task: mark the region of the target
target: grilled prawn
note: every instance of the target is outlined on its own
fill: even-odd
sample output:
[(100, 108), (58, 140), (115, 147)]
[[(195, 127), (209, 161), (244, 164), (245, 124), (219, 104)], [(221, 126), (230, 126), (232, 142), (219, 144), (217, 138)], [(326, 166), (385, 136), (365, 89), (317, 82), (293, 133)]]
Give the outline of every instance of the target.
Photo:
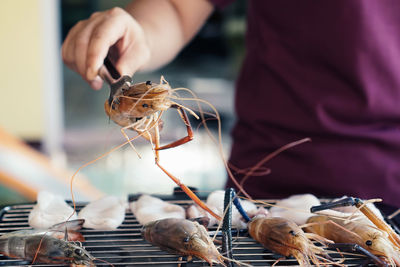
[(145, 240), (156, 246), (160, 247), (161, 249), (175, 254), (187, 256), (195, 256), (206, 261), (211, 265), (214, 263), (219, 263), (223, 265), (223, 257), (219, 252), (208, 235), (205, 228), (199, 224), (199, 223), (184, 219), (169, 218), (152, 222), (145, 225), (142, 230), (142, 234)]
[(122, 95), (117, 96), (110, 104), (108, 100), (106, 100), (104, 105), (106, 114), (117, 124), (123, 127), (122, 131), (125, 137), (127, 137), (123, 130), (131, 129), (139, 133), (146, 139), (155, 143), (158, 137), (156, 132), (160, 131), (162, 128), (162, 121), (159, 117), (161, 111), (164, 111), (177, 104), (170, 100), (171, 94), (171, 89), (168, 83), (162, 79), (160, 84), (153, 84), (149, 81), (135, 84), (128, 89), (122, 92)]
[(332, 240), (337, 243), (344, 243), (357, 244), (366, 249), (375, 255), (382, 256), (389, 261), (392, 266), (400, 266), (400, 251), (389, 239), (387, 233), (371, 225), (371, 223), (365, 218), (358, 218), (350, 221), (346, 221), (345, 218), (338, 218), (330, 216), (321, 215), (309, 218), (307, 222), (309, 225), (306, 230)]
[(9, 257), (18, 258), (41, 263), (81, 265), (88, 266), (94, 266), (93, 262), (94, 258), (85, 249), (70, 242), (58, 239), (51, 233), (43, 233), (43, 231), (27, 230), (22, 230), (5, 234), (0, 237), (0, 253)]
[[(221, 220), (220, 216), (216, 214), (211, 210), (185, 185), (176, 177), (166, 170), (159, 162), (159, 150), (167, 149), (179, 146), (193, 140), (193, 132), (185, 110), (189, 112), (194, 116), (198, 118), (194, 112), (187, 108), (171, 100), (173, 91), (167, 81), (162, 76), (159, 84), (154, 84), (150, 81), (134, 84), (130, 88), (115, 96), (112, 101), (106, 100), (104, 105), (106, 114), (115, 122), (122, 127), (121, 132), (129, 142), (134, 150), (135, 149), (125, 130), (130, 129), (135, 131), (141, 136), (150, 141), (153, 146), (155, 154), (155, 164), (167, 175), (197, 204), (218, 220)], [(177, 110), (187, 129), (187, 136), (166, 145), (160, 147), (160, 133), (163, 123), (161, 119), (163, 112), (172, 107)]]
[(285, 256), (291, 256), (295, 257), (301, 266), (309, 266), (309, 259), (317, 265), (319, 262), (316, 256), (318, 254), (328, 257), (322, 248), (314, 245), (310, 240), (308, 235), (298, 226), (293, 222), (284, 218), (278, 217), (272, 217), (268, 218), (264, 217), (255, 217), (248, 225), (249, 233), (251, 237), (260, 243), (266, 248)]

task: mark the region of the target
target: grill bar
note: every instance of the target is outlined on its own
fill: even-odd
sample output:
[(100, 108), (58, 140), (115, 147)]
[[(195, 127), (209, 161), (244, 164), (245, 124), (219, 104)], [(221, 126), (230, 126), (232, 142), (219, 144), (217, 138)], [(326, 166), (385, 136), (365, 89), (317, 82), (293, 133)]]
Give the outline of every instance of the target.
[[(182, 266), (209, 266), (207, 262), (197, 259), (188, 262), (184, 259), (181, 261), (179, 256), (166, 253), (158, 248), (153, 246), (142, 239), (141, 234), (141, 226), (131, 212), (127, 211), (125, 220), (121, 226), (116, 230), (110, 231), (102, 231), (90, 229), (84, 229), (81, 231), (87, 240), (82, 245), (95, 257), (113, 264), (115, 266), (177, 266), (182, 263)], [(280, 256), (265, 249), (256, 242), (245, 235), (233, 235), (233, 255), (235, 259), (255, 266), (269, 266), (275, 263)], [(33, 207), (33, 204), (23, 204), (6, 207), (0, 214), (0, 235), (12, 231), (26, 229), (30, 229), (28, 222), (29, 213)], [(343, 259), (341, 255), (345, 256), (345, 264), (349, 266), (357, 266), (363, 263), (366, 259), (364, 256), (351, 253), (342, 253), (340, 254), (335, 251), (331, 251), (330, 256), (338, 261)], [(0, 254), (0, 266), (31, 266), (30, 262), (6, 257)], [(299, 264), (295, 259), (290, 258), (280, 261), (275, 265), (279, 266), (294, 266)], [(191, 204), (188, 201), (170, 201), (176, 204), (185, 205)], [(96, 266), (109, 266), (107, 262), (96, 261)], [(59, 265), (37, 264), (33, 264), (33, 266), (61, 266)], [(77, 205), (78, 212), (84, 205)]]

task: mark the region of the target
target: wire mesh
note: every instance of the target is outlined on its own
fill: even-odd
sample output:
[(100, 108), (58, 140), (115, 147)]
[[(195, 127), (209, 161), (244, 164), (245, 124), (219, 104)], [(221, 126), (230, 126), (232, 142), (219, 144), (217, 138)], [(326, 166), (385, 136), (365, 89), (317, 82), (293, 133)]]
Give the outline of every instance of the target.
[[(201, 266), (209, 266), (209, 264), (200, 259), (195, 258), (189, 262), (185, 258), (162, 251), (157, 247), (153, 246), (144, 240), (141, 235), (141, 226), (131, 212), (127, 210), (124, 222), (118, 229), (110, 231), (103, 231), (83, 228), (81, 232), (86, 239), (83, 245), (93, 256), (107, 262), (95, 261), (96, 266), (108, 266), (108, 262), (115, 266), (144, 266), (148, 265), (157, 266)], [(293, 258), (286, 258), (277, 262), (282, 256), (265, 249), (260, 245), (243, 233), (237, 235), (233, 235), (233, 257), (237, 260), (255, 266), (270, 266), (276, 263), (276, 266), (293, 266), (298, 265), (297, 261)], [(8, 232), (26, 229), (31, 229), (28, 223), (28, 216), (34, 204), (23, 204), (5, 207), (0, 214), (0, 235)], [(357, 266), (361, 264), (365, 264), (367, 260), (366, 256), (349, 253), (339, 253), (335, 251), (330, 251), (329, 255), (337, 261), (344, 260), (342, 263), (348, 266)], [(30, 262), (18, 259), (10, 258), (0, 254), (0, 266), (32, 266)], [(191, 203), (188, 201), (170, 201), (185, 206)], [(61, 266), (57, 265), (35, 263), (33, 266)], [(78, 212), (84, 205), (79, 203), (77, 207)]]

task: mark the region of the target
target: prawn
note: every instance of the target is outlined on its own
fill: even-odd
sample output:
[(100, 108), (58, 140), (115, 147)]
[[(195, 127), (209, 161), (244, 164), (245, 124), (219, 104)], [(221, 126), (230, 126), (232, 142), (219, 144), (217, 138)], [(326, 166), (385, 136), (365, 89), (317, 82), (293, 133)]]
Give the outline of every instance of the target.
[(315, 235), (310, 235), (304, 232), (297, 224), (290, 220), (280, 217), (256, 217), (248, 223), (248, 229), (250, 236), (266, 248), (285, 256), (294, 256), (300, 265), (301, 266), (308, 266), (310, 260), (317, 265), (321, 264), (317, 257), (317, 253), (328, 259), (330, 257), (325, 253), (324, 249), (313, 244), (310, 238), (313, 238), (321, 242), (330, 242)]
[(345, 217), (341, 218), (336, 216), (318, 215), (309, 218), (307, 222), (308, 226), (306, 227), (306, 231), (311, 232), (332, 240), (337, 243), (356, 244), (367, 250), (373, 254), (379, 256), (383, 256), (392, 266), (400, 265), (400, 249), (393, 245), (389, 238), (387, 233), (373, 226), (365, 217), (353, 219), (349, 221)]
[[(260, 214), (255, 216), (251, 219), (243, 208), (242, 204), (238, 199), (233, 189), (230, 188), (230, 195), (227, 195), (229, 191), (226, 191), (225, 198), (225, 203), (228, 201), (234, 204), (237, 209), (247, 223), (248, 233), (253, 239), (262, 244), (265, 248), (278, 253), (284, 256), (292, 256), (296, 258), (300, 266), (310, 266), (310, 260), (318, 266), (320, 262), (317, 255), (321, 256), (327, 260), (331, 261), (330, 257), (323, 248), (315, 245), (311, 240), (315, 240), (322, 244), (333, 243), (329, 240), (314, 234), (305, 233), (295, 222), (289, 219), (281, 217), (272, 217), (268, 214)], [(228, 216), (231, 216), (229, 209), (230, 203), (225, 204)]]
[[(130, 129), (135, 131), (151, 143), (155, 154), (155, 164), (167, 175), (197, 204), (218, 220), (222, 219), (211, 210), (185, 185), (176, 177), (167, 171), (159, 162), (159, 150), (167, 149), (179, 146), (193, 140), (193, 132), (185, 110), (197, 118), (197, 115), (191, 110), (171, 100), (172, 90), (169, 84), (162, 75), (159, 84), (154, 84), (150, 81), (134, 84), (128, 89), (123, 91), (118, 95), (114, 96), (113, 101), (106, 100), (104, 105), (106, 114), (116, 123), (122, 127), (121, 131), (130, 144), (134, 148), (125, 130)], [(162, 129), (163, 123), (161, 119), (163, 112), (169, 108), (173, 108), (177, 110), (187, 129), (187, 136), (164, 146), (160, 146), (160, 132)]]
[(161, 249), (171, 253), (190, 257), (195, 256), (206, 261), (211, 265), (214, 263), (225, 265), (223, 260), (225, 257), (221, 255), (212, 241), (204, 227), (197, 222), (184, 219), (170, 218), (150, 222), (142, 227), (142, 234), (143, 238), (150, 243), (161, 248)]
[(0, 253), (9, 257), (18, 258), (42, 263), (79, 265), (90, 266), (95, 266), (93, 262), (95, 258), (87, 251), (83, 248), (71, 242), (57, 238), (58, 233), (60, 232), (49, 230), (45, 232), (42, 230), (21, 230), (8, 233), (0, 236)]

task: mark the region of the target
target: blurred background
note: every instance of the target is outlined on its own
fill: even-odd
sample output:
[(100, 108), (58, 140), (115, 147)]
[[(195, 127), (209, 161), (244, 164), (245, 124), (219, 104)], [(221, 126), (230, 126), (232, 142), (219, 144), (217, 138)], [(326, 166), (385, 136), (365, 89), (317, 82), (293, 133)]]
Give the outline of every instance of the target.
[[(67, 199), (71, 198), (69, 186), (72, 175), (83, 165), (95, 159), (125, 141), (118, 126), (109, 120), (104, 111), (103, 105), (110, 91), (106, 86), (100, 91), (94, 91), (76, 74), (63, 65), (60, 52), (60, 47), (70, 28), (78, 21), (89, 17), (91, 13), (117, 6), (123, 7), (130, 1), (126, 0), (109, 1), (103, 0), (3, 0), (0, 12), (1, 53), (0, 72), (1, 89), (0, 110), (0, 205), (36, 200), (37, 191), (46, 190), (62, 195)], [(152, 72), (135, 74), (134, 81), (139, 82), (150, 80), (158, 83), (162, 74), (173, 88), (183, 87), (191, 89), (198, 97), (211, 103), (218, 111), (221, 118), (223, 154), (227, 159), (230, 149), (230, 132), (235, 119), (233, 107), (234, 83), (244, 54), (245, 4), (245, 0), (235, 2), (223, 10), (216, 10), (197, 36), (178, 56), (173, 62), (159, 70)], [(74, 181), (74, 192), (78, 200), (92, 200), (104, 194), (123, 195), (141, 193), (171, 194), (175, 185), (154, 163), (154, 155), (150, 144), (140, 137), (133, 143), (141, 155), (140, 159), (130, 146), (125, 146), (92, 164), (80, 170)], [(160, 164), (186, 184), (195, 187), (205, 193), (222, 188), (226, 180), (226, 174), (218, 147), (195, 118), (191, 118), (195, 139), (185, 145), (160, 152)], [(161, 133), (161, 144), (167, 144), (186, 135), (186, 129), (177, 112), (171, 109), (163, 115), (164, 127)], [(213, 110), (204, 104), (208, 125), (216, 138), (219, 123), (206, 113)], [(197, 111), (196, 103), (182, 100), (180, 103)], [(131, 138), (137, 133), (129, 132)], [(183, 98), (190, 95), (182, 93)]]

